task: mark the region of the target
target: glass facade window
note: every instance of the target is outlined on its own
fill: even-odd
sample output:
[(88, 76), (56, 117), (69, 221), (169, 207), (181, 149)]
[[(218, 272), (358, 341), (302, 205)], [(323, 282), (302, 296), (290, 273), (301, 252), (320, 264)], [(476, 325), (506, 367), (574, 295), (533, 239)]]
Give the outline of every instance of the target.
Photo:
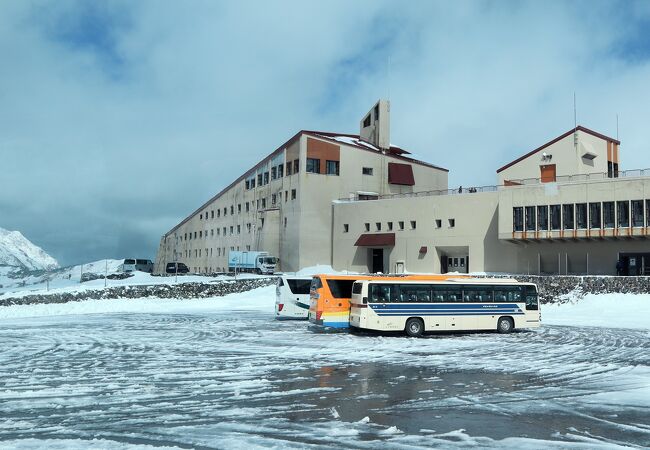
[(282, 165), (277, 166), (277, 172), (278, 178), (282, 178), (284, 174), (284, 164), (280, 164)]
[(306, 165), (306, 172), (309, 173), (320, 173), (320, 160), (318, 159), (311, 158), (307, 158)]
[(587, 206), (586, 202), (581, 204), (575, 204), (576, 214), (576, 225), (577, 229), (587, 229)]
[(574, 204), (562, 204), (563, 214), (563, 229), (575, 229), (574, 216)]
[(513, 207), (513, 231), (518, 232), (524, 231), (523, 230), (523, 207)]
[(550, 208), (550, 214), (551, 230), (560, 230), (561, 226), (561, 205), (551, 205)]
[(329, 175), (339, 175), (339, 161), (326, 160), (326, 173)]
[(644, 227), (644, 209), (642, 200), (631, 200), (632, 224), (633, 227)]
[(617, 205), (617, 227), (630, 227), (629, 216), (629, 201), (618, 201), (616, 207)]
[(526, 231), (535, 231), (536, 229), (536, 208), (533, 206), (529, 206), (525, 207), (525, 227)]
[(603, 210), (603, 224), (604, 228), (614, 228), (615, 224), (615, 211), (614, 202), (603, 202), (602, 206)]
[(548, 205), (537, 206), (537, 230), (544, 231), (548, 230)]
[(601, 203), (589, 203), (589, 220), (591, 229), (601, 229)]

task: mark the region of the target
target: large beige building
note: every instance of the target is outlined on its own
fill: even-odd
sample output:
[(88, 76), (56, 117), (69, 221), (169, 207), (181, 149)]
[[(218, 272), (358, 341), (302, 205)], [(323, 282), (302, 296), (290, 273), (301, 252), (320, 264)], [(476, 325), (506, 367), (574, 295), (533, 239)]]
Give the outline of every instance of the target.
[(334, 205), (334, 268), (359, 271), (464, 272), (492, 272), (549, 274), (650, 274), (650, 240), (650, 170), (619, 171), (619, 141), (579, 126), (497, 170), (498, 185), (476, 189), (444, 190), (395, 196), (384, 196), (377, 200), (340, 202)]
[(390, 144), (390, 104), (382, 99), (361, 119), (359, 135), (302, 130), (162, 236), (155, 271), (163, 272), (165, 262), (182, 261), (193, 271), (205, 273), (226, 269), (229, 250), (264, 250), (280, 258), (280, 270), (291, 271), (319, 264), (330, 264), (336, 269), (366, 272), (492, 272), (546, 274), (650, 274), (650, 171), (619, 171), (619, 141), (579, 126), (498, 169), (496, 185), (478, 188), (448, 189), (448, 170), (407, 157), (408, 152)]
[(406, 150), (390, 145), (390, 104), (382, 99), (361, 119), (359, 135), (301, 130), (162, 236), (156, 260), (155, 272), (163, 272), (166, 263), (176, 261), (185, 263), (193, 272), (207, 273), (228, 269), (228, 251), (266, 251), (280, 259), (280, 270), (295, 271), (302, 267), (332, 263), (332, 239), (333, 201), (342, 198), (362, 199), (432, 190), (446, 189), (448, 170), (410, 158)]

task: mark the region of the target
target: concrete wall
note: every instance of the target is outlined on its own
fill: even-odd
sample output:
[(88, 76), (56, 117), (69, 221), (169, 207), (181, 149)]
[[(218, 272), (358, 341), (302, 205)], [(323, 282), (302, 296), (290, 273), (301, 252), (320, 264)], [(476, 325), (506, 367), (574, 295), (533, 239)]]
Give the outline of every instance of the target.
[[(476, 272), (486, 271), (506, 272), (515, 267), (517, 246), (499, 242), (497, 234), (498, 193), (474, 193), (458, 195), (436, 195), (355, 202), (338, 203), (334, 205), (334, 267), (339, 270), (369, 271), (371, 262), (368, 247), (354, 247), (355, 243), (361, 234), (395, 233), (395, 247), (384, 247), (386, 271), (395, 271), (397, 261), (405, 261), (405, 270), (412, 272), (441, 272), (441, 256), (469, 256), (469, 270)], [(366, 232), (365, 223), (370, 225), (370, 232)], [(388, 221), (393, 223), (393, 230), (389, 229)], [(376, 223), (381, 223), (381, 230), (377, 230)], [(411, 221), (415, 221), (416, 229), (412, 228)], [(422, 247), (427, 247), (426, 253), (420, 251)], [(404, 222), (404, 229), (400, 229), (400, 222)], [(347, 223), (349, 232), (344, 232)]]
[[(573, 133), (554, 143), (540, 150), (497, 174), (498, 184), (502, 185), (507, 180), (523, 180), (540, 178), (540, 165), (555, 164), (557, 177), (598, 173), (606, 174), (608, 170), (607, 161), (608, 154), (607, 150), (608, 142), (589, 133), (578, 130), (578, 147), (576, 152)], [(587, 152), (593, 153), (597, 155), (592, 161), (581, 157)], [(542, 153), (553, 156), (549, 161), (542, 161)]]

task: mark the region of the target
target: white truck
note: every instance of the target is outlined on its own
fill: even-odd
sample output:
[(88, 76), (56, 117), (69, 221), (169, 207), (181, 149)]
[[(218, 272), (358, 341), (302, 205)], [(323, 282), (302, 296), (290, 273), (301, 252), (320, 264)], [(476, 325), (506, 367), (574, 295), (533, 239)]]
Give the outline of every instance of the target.
[(277, 258), (271, 255), (267, 252), (253, 251), (229, 251), (229, 271), (234, 272), (251, 272), (261, 274), (273, 274), (275, 271), (277, 262)]

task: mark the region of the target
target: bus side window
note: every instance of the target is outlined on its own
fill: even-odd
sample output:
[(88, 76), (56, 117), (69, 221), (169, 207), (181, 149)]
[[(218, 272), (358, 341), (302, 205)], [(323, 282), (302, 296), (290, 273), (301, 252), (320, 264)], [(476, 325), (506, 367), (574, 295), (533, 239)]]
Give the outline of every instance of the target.
[(539, 310), (538, 295), (535, 286), (526, 286), (526, 310)]
[(381, 285), (371, 284), (369, 287), (369, 291), (371, 292), (370, 299), (371, 302), (379, 302), (380, 296), (380, 291)]

